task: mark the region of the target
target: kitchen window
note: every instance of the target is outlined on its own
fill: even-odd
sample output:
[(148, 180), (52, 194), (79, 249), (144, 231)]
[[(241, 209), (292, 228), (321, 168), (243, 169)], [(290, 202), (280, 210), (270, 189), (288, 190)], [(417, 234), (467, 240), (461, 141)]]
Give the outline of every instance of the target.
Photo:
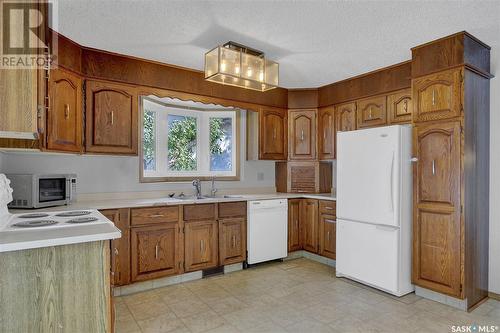
[(141, 180), (145, 182), (154, 181), (178, 181), (213, 177), (231, 179), (238, 179), (238, 129), (238, 110), (192, 102), (167, 103), (150, 98), (142, 98), (142, 139)]

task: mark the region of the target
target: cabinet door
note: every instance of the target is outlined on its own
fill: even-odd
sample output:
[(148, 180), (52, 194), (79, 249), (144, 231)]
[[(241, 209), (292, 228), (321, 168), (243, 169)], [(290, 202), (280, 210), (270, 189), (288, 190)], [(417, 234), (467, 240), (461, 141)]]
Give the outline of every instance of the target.
[(386, 100), (386, 96), (378, 96), (360, 100), (357, 103), (357, 128), (361, 128), (377, 126), (382, 126), (387, 124), (387, 115)]
[(409, 123), (411, 122), (412, 110), (411, 89), (407, 89), (391, 94), (387, 96), (387, 105), (388, 121), (390, 124)]
[(121, 85), (107, 82), (95, 81), (87, 81), (86, 86), (86, 151), (91, 152), (117, 154), (137, 154), (137, 96), (134, 90), (128, 86)]
[(218, 228), (217, 221), (202, 221), (198, 222), (185, 222), (185, 272), (194, 271), (215, 267), (218, 265)]
[(353, 101), (352, 103), (348, 103), (339, 105), (335, 107), (336, 111), (335, 113), (336, 121), (336, 126), (335, 131), (350, 131), (356, 129), (356, 105)]
[(319, 226), (319, 254), (332, 259), (336, 259), (336, 223), (335, 216), (322, 214), (320, 217)]
[(221, 219), (219, 222), (219, 255), (220, 259), (219, 261), (220, 265), (225, 265), (242, 262), (246, 259), (246, 218), (230, 218), (228, 219)]
[(152, 226), (133, 228), (131, 230), (131, 243), (132, 281), (139, 281), (169, 275), (177, 274), (179, 270), (179, 225), (176, 223), (170, 223), (160, 226)]
[(61, 69), (51, 71), (49, 86), (49, 95), (50, 101), (47, 116), (48, 135), (47, 142), (47, 149), (52, 150), (57, 150), (79, 152), (82, 150), (82, 139), (83, 127), (82, 120), (83, 116), (82, 111), (82, 79), (78, 76)]
[(427, 121), (457, 117), (461, 115), (462, 103), (462, 97), (463, 75), (461, 69), (454, 69), (418, 78), (412, 81), (412, 89), (414, 101), (414, 121), (417, 122)]
[(414, 130), (414, 152), (419, 161), (414, 164), (414, 212), (413, 235), (413, 282), (417, 285), (439, 292), (460, 297), (462, 280), (461, 275), (461, 197), (461, 188), (460, 184), (461, 174), (461, 132), (459, 121), (422, 126), (417, 126)]
[(265, 159), (272, 160), (287, 160), (287, 111), (283, 109), (261, 109), (260, 114), (259, 134), (260, 138), (259, 145), (260, 154), (259, 158), (265, 160)]
[(289, 113), (289, 159), (293, 160), (316, 159), (316, 110), (291, 110)]
[(318, 201), (314, 199), (303, 199), (301, 203), (301, 212), (302, 236), (303, 249), (314, 253), (318, 253)]
[(300, 218), (300, 199), (290, 199), (288, 202), (288, 251), (290, 252), (302, 249), (301, 241)]
[(131, 276), (130, 271), (130, 239), (129, 208), (121, 209), (104, 210), (100, 211), (103, 215), (114, 223), (116, 227), (120, 229), (121, 233), (121, 238), (111, 240), (111, 271), (112, 285), (117, 286), (126, 285), (130, 283)]
[(318, 109), (318, 156), (320, 160), (324, 160), (335, 159), (335, 133), (334, 106), (322, 108)]

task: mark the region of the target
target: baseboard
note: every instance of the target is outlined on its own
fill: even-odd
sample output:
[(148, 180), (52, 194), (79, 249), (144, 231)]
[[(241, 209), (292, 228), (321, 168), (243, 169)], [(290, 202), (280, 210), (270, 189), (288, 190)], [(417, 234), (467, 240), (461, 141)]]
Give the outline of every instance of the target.
[(337, 266), (336, 265), (336, 261), (332, 259), (328, 258), (303, 250), (299, 250), (292, 252), (288, 253), (288, 256), (283, 260), (290, 260), (302, 258), (306, 258), (314, 261), (333, 267)]
[(489, 298), (494, 299), (500, 301), (500, 294), (492, 292), (489, 292), (488, 294)]
[(424, 288), (415, 285), (415, 294), (418, 296), (438, 302), (458, 309), (463, 311), (467, 311), (468, 305), (467, 299), (459, 299), (446, 295)]

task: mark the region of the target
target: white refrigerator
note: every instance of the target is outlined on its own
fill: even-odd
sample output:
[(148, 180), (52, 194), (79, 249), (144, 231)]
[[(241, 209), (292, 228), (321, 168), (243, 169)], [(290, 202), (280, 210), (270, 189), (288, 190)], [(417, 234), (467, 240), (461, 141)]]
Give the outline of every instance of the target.
[(336, 250), (336, 275), (354, 280), (397, 296), (402, 296), (414, 290), (411, 280), (411, 266), (412, 194), (411, 151), (412, 133), (410, 125), (397, 125), (337, 133), (337, 221)]

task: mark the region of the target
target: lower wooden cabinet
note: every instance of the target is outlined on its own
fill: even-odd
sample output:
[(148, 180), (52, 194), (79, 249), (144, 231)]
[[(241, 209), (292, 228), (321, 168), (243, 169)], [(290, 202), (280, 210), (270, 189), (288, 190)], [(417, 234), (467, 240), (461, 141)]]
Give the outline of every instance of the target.
[(211, 220), (207, 221), (187, 222), (185, 224), (185, 248), (185, 264), (184, 268), (186, 272), (201, 270), (216, 267), (218, 264), (218, 222), (215, 220)]
[(301, 203), (301, 209), (302, 234), (303, 238), (302, 239), (303, 249), (314, 253), (318, 253), (318, 200), (312, 199), (303, 199)]
[(119, 228), (122, 234), (121, 238), (115, 239), (110, 241), (111, 247), (110, 251), (111, 253), (111, 284), (115, 286), (127, 285), (131, 282), (130, 263), (130, 228), (129, 208), (119, 209), (104, 210), (100, 211), (103, 215), (113, 222), (117, 228)]
[(288, 251), (290, 252), (302, 249), (300, 223), (300, 207), (301, 199), (290, 199), (288, 202)]
[(319, 219), (319, 254), (332, 259), (336, 259), (336, 221), (335, 216), (331, 215), (321, 215)]
[(136, 281), (176, 274), (180, 271), (179, 248), (179, 227), (178, 223), (167, 223), (162, 225), (158, 225), (139, 227), (131, 229), (131, 259), (132, 265), (131, 269), (132, 275), (132, 281)]
[(219, 219), (219, 265), (225, 265), (243, 262), (246, 258), (246, 219), (242, 217), (238, 218)]

